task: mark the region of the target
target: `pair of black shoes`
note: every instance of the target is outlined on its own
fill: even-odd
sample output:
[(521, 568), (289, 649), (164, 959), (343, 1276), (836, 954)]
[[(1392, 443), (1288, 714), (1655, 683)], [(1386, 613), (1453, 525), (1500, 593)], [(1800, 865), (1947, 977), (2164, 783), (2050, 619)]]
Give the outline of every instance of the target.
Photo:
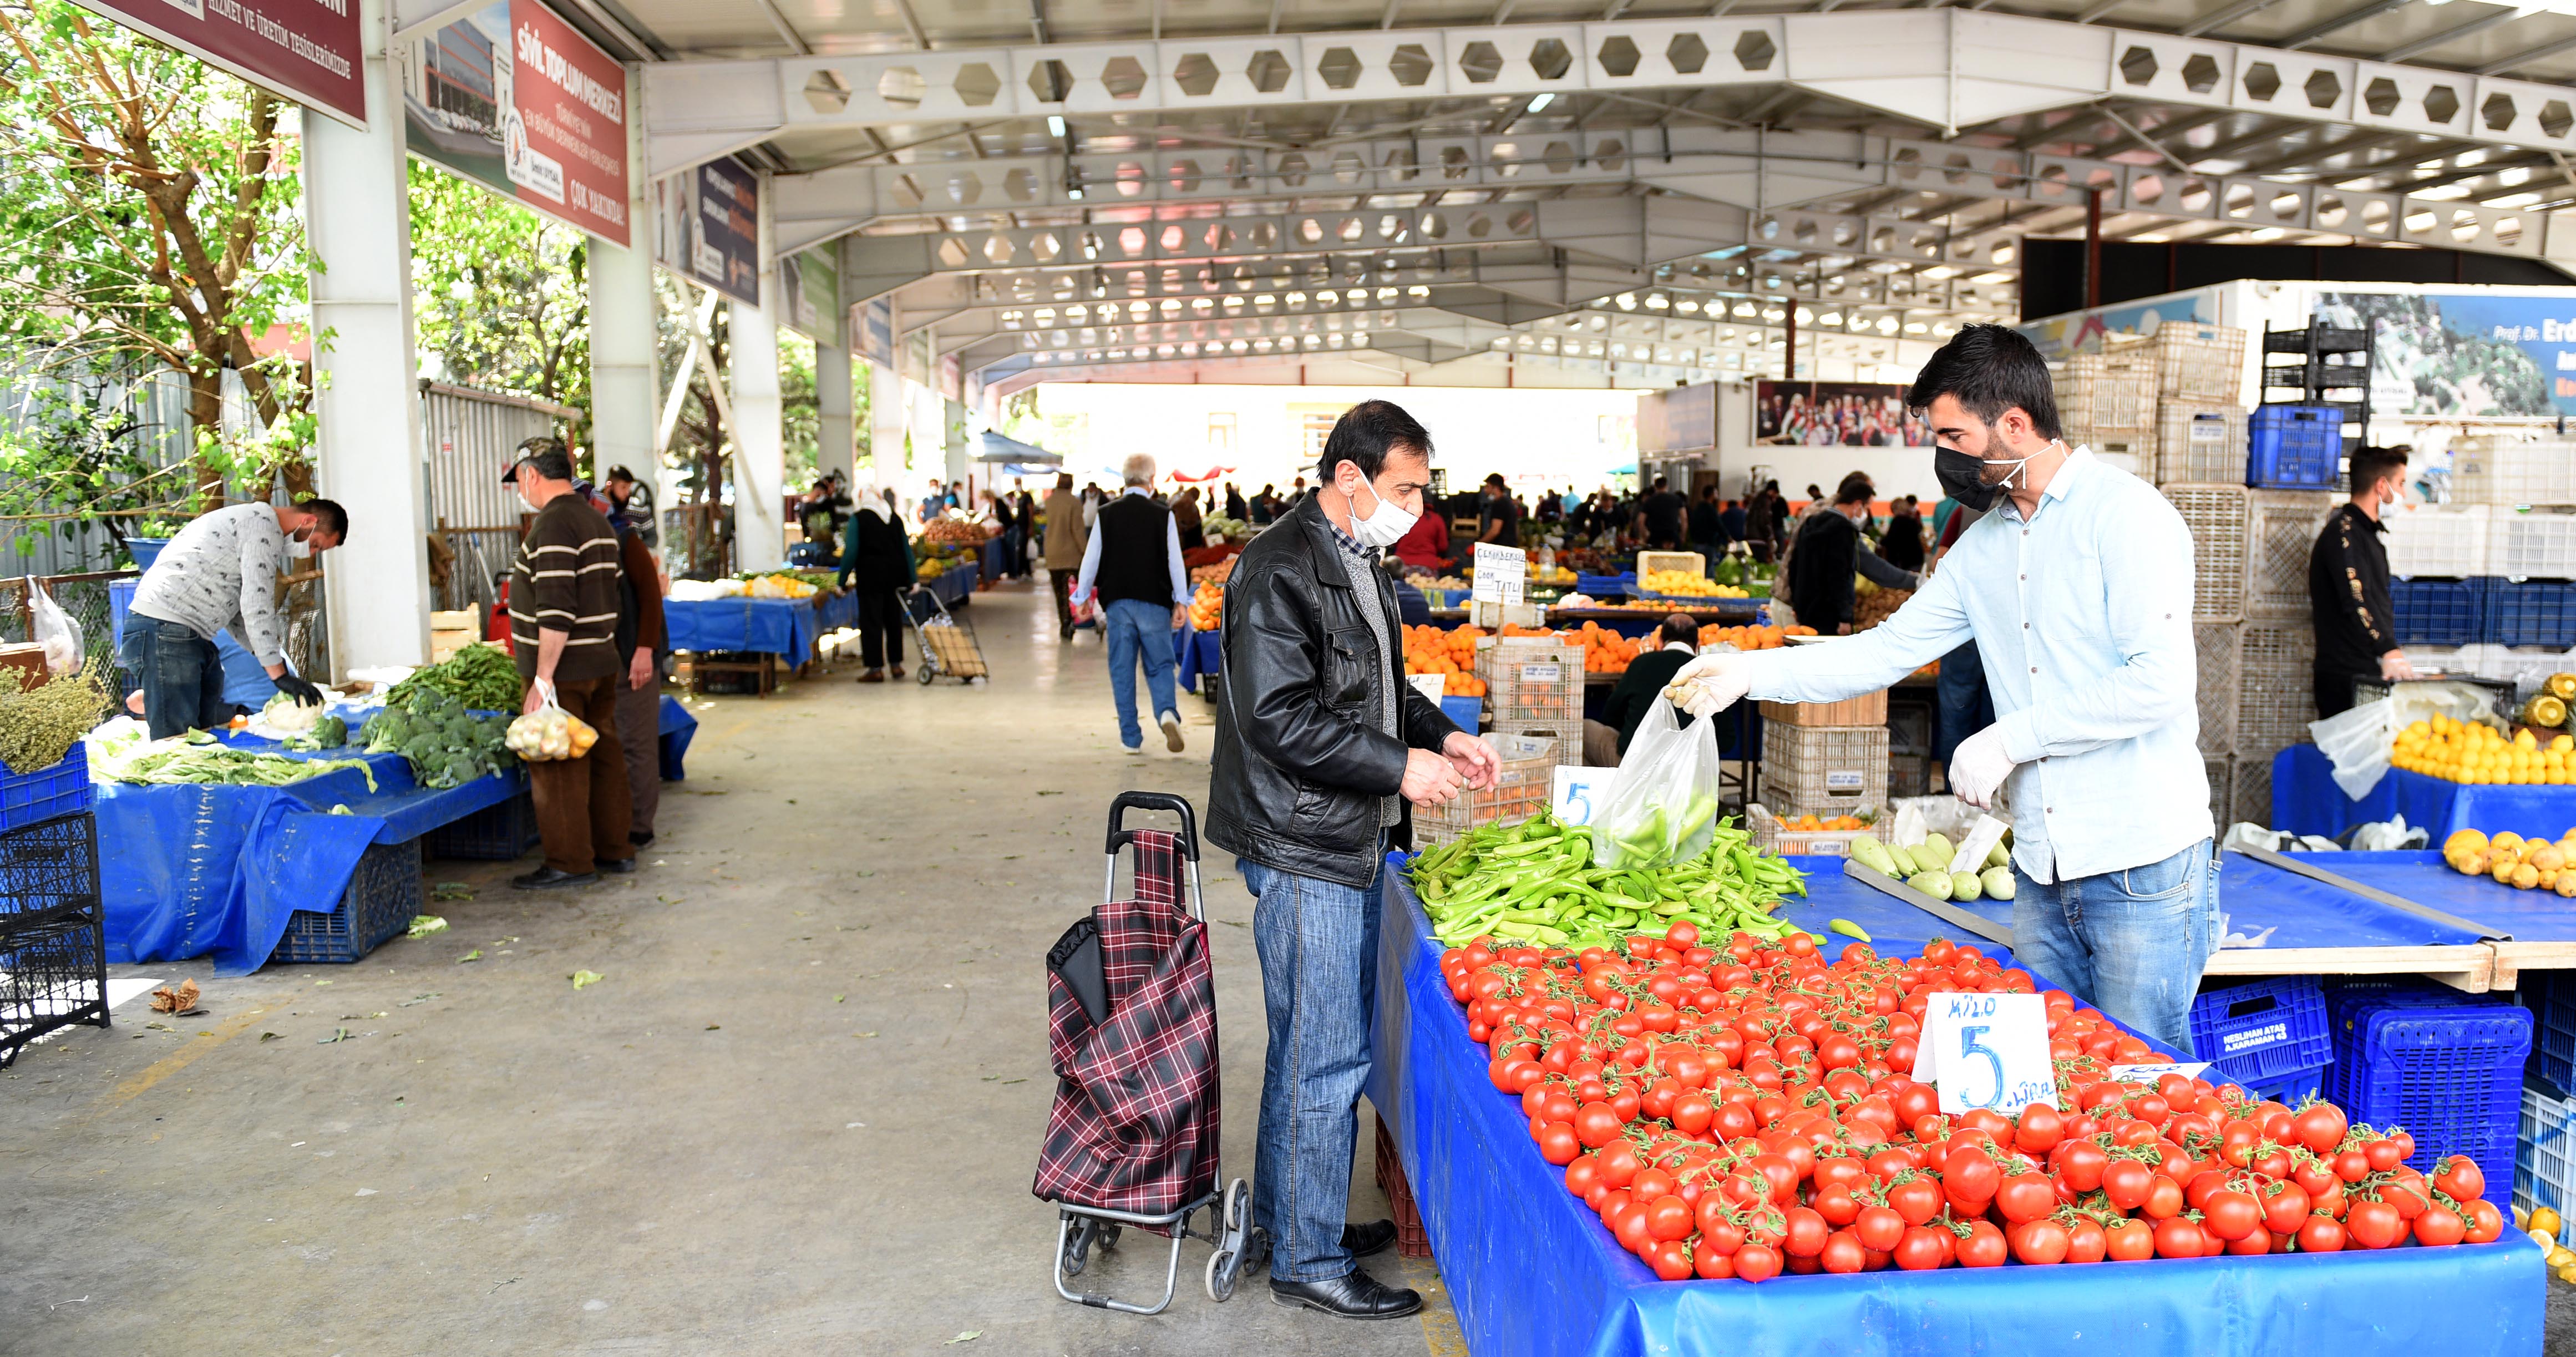
[[(1357, 1269), (1341, 1277), (1318, 1282), (1271, 1281), (1274, 1302), (1285, 1306), (1311, 1309), (1341, 1318), (1375, 1320), (1399, 1318), (1416, 1314), (1422, 1307), (1421, 1295), (1410, 1289), (1389, 1287)], [(1365, 1257), (1382, 1251), (1396, 1241), (1398, 1231), (1393, 1221), (1385, 1220), (1344, 1227), (1342, 1245), (1356, 1257)]]
[(603, 873), (618, 875), (631, 874), (638, 870), (636, 859), (630, 857), (625, 859), (597, 860), (595, 872), (587, 873), (567, 873), (544, 865), (531, 872), (512, 877), (512, 887), (521, 890), (546, 890), (584, 886), (595, 883)]

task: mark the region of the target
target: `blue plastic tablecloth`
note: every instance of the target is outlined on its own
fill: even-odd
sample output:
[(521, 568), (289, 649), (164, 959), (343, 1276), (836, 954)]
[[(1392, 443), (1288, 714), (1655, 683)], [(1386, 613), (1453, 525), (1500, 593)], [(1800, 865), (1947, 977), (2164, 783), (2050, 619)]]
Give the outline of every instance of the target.
[[(2542, 1251), (2518, 1234), (2490, 1246), (2072, 1267), (1786, 1277), (1768, 1283), (1662, 1282), (1616, 1242), (1536, 1152), (1516, 1100), (1491, 1087), (1486, 1059), (1437, 971), (1439, 948), (1401, 875), (1389, 872), (1375, 1001), (1375, 1061), (1367, 1091), (1393, 1135), (1464, 1336), (1477, 1357), (1737, 1357), (1750, 1353), (1898, 1354), (2020, 1351), (2172, 1357), (2208, 1354), (2352, 1353), (2535, 1354), (2542, 1350), (2545, 1274)], [(1914, 951), (1938, 921), (1842, 876), (1838, 860), (1804, 860), (1815, 896), (1788, 916), (1801, 924), (1846, 916), (1870, 930), (1884, 952)]]
[(1221, 665), (1220, 631), (1185, 628), (1172, 634), (1177, 665), (1177, 680), (1182, 687), (1193, 692), (1199, 691), (1200, 676), (1215, 674)]
[(2458, 828), (2529, 830), (2544, 826), (2553, 838), (2576, 822), (2576, 786), (2462, 784), (2392, 767), (2362, 799), (2350, 800), (2332, 780), (2330, 762), (2313, 743), (2286, 748), (2273, 758), (2273, 829), (2332, 837), (2355, 825), (2404, 815), (2407, 825), (2428, 828), (2436, 843)]
[(684, 763), (686, 752), (693, 739), (698, 723), (682, 703), (669, 694), (663, 694), (658, 712), (658, 753), (661, 779), (667, 781), (681, 781), (685, 778)]
[[(356, 769), (340, 770), (282, 788), (221, 785), (147, 786), (107, 783), (96, 788), (107, 959), (114, 963), (184, 960), (212, 953), (218, 975), (250, 974), (266, 962), (296, 909), (334, 909), (369, 844), (404, 842), (514, 796), (527, 785), (524, 772), (485, 776), (449, 790), (421, 789), (400, 754), (365, 755), (378, 787), (372, 794)], [(272, 742), (236, 736), (226, 743), (273, 750)]]
[(2520, 942), (2576, 942), (2576, 902), (2548, 891), (2512, 889), (2485, 877), (2466, 877), (2444, 864), (2438, 851), (2325, 854), (2316, 858), (2316, 865), (2349, 879), (2482, 925), (2491, 933)]
[(818, 596), (815, 602), (818, 629), (822, 634), (857, 626), (859, 613), (857, 594), (845, 591), (835, 591), (827, 595)]
[(819, 616), (814, 600), (732, 598), (711, 600), (665, 600), (665, 614), (669, 648), (674, 651), (707, 652), (766, 652), (782, 656), (790, 666), (802, 665), (813, 657)]

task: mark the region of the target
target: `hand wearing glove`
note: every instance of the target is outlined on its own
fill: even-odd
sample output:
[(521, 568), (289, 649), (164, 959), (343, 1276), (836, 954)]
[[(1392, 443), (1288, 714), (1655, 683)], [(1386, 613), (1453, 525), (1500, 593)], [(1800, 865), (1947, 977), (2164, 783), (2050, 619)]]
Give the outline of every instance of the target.
[(323, 696), (315, 685), (294, 673), (282, 673), (274, 679), (275, 686), (283, 693), (294, 699), (299, 705), (312, 706), (323, 706)]
[(1751, 656), (1738, 652), (1713, 652), (1694, 658), (1678, 671), (1668, 691), (1687, 689), (1678, 699), (1682, 707), (1694, 718), (1706, 716), (1729, 707), (1749, 693)]
[(2402, 650), (2392, 650), (2380, 657), (2379, 666), (2383, 680), (2391, 682), (2415, 679), (2419, 676)]
[(1950, 790), (1962, 801), (1981, 810), (1991, 808), (1994, 797), (2017, 766), (2005, 751), (2001, 726), (1990, 725), (1960, 743), (1955, 750), (1950, 775)]

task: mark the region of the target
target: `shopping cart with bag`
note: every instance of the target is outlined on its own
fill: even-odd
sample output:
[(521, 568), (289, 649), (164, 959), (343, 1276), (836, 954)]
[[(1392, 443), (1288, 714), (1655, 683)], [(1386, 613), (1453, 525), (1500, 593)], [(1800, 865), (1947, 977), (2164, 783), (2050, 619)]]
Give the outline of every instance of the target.
[[(1221, 1096), (1212, 972), (1198, 870), (1200, 847), (1191, 803), (1171, 794), (1129, 791), (1115, 798), (1109, 812), (1104, 903), (1060, 937), (1047, 956), (1051, 1055), (1059, 1080), (1032, 1192), (1060, 1209), (1054, 1285), (1063, 1299), (1148, 1316), (1167, 1309), (1175, 1291), (1182, 1241), (1197, 1236), (1215, 1245), (1204, 1276), (1210, 1298), (1230, 1299), (1241, 1276), (1267, 1259), (1267, 1235), (1250, 1224), (1250, 1188), (1237, 1177), (1220, 1194), (1219, 1119)], [(1171, 1239), (1164, 1296), (1150, 1307), (1067, 1287), (1087, 1266), (1092, 1248), (1113, 1249), (1126, 1225)], [(1178, 833), (1124, 827), (1129, 810), (1171, 812), (1179, 819)], [(1132, 856), (1132, 898), (1118, 899), (1117, 876), (1122, 847)]]
[(969, 683), (989, 677), (990, 672), (972, 627), (952, 614), (929, 587), (916, 584), (905, 597), (905, 613), (920, 656), (916, 674), (919, 682), (926, 686), (939, 677), (953, 677)]

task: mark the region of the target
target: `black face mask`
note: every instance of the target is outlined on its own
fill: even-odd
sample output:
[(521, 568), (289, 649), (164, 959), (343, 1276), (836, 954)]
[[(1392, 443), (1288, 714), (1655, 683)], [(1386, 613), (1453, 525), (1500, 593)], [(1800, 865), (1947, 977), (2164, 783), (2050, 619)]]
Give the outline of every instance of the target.
[(1986, 484), (1982, 479), (1983, 461), (1965, 453), (1943, 448), (1936, 449), (1935, 466), (1936, 476), (1945, 493), (1968, 509), (1981, 513), (1988, 511), (1997, 498), (1999, 487)]

